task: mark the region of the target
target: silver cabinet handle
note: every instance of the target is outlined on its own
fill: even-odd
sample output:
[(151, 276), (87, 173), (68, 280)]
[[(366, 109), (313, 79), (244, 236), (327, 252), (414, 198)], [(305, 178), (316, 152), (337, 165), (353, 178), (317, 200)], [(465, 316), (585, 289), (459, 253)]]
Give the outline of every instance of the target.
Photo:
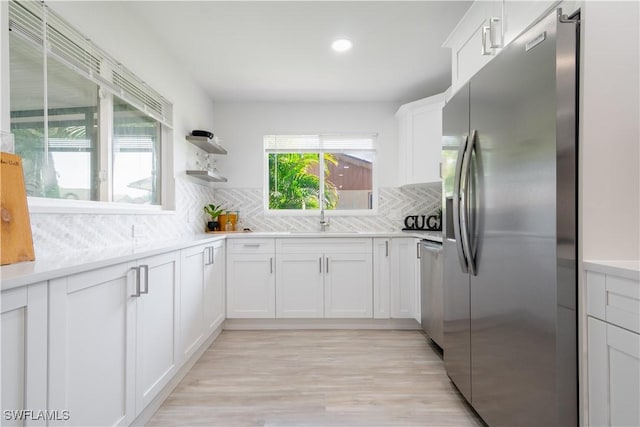
[(209, 264), (214, 264), (215, 260), (214, 253), (214, 247), (210, 247), (208, 248), (209, 252)]
[(148, 265), (141, 265), (139, 269), (144, 270), (145, 274), (144, 275), (144, 280), (145, 286), (144, 291), (140, 291), (141, 294), (148, 294), (149, 292), (149, 281), (148, 272), (149, 270)]
[(500, 23), (501, 22), (501, 18), (497, 17), (491, 17), (489, 20), (489, 44), (490, 48), (501, 48), (503, 43), (502, 36), (502, 31), (499, 33), (500, 37), (499, 41), (496, 42), (494, 39), (494, 24)]
[(135, 273), (136, 278), (135, 283), (135, 293), (130, 296), (136, 297), (140, 297), (141, 293), (140, 290), (141, 286), (140, 282), (140, 267), (132, 267), (132, 269)]
[(387, 239), (385, 242), (385, 256), (388, 257), (389, 255), (389, 242)]
[(416, 244), (417, 252), (416, 254), (418, 259), (422, 258), (421, 257), (421, 242), (417, 242)]
[(261, 245), (258, 243), (256, 244), (245, 244), (242, 246), (247, 247), (258, 247)]
[(319, 257), (319, 273), (322, 274), (322, 257)]
[(273, 274), (273, 257), (270, 257), (270, 273)]
[(481, 52), (483, 56), (487, 56), (492, 54), (488, 51), (486, 46), (487, 40), (487, 35), (490, 31), (490, 27), (488, 26), (483, 26), (482, 31), (482, 50)]
[(329, 259), (330, 258), (326, 257), (326, 273), (329, 273)]

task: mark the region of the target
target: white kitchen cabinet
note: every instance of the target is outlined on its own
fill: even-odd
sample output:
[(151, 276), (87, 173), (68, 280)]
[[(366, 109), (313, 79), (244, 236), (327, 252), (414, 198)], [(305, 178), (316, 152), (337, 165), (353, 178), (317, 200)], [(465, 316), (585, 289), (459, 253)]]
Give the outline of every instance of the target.
[(178, 347), (178, 313), (179, 307), (177, 302), (179, 283), (179, 264), (180, 258), (178, 252), (172, 252), (139, 260), (135, 263), (136, 273), (135, 280), (141, 279), (141, 296), (135, 299), (136, 311), (136, 361), (135, 378), (136, 416), (140, 413), (166, 385), (177, 371), (180, 359), (180, 353)]
[(325, 318), (371, 318), (373, 314), (372, 287), (372, 253), (335, 253), (327, 252), (325, 258), (325, 284), (324, 288)]
[(371, 318), (373, 314), (372, 243), (371, 238), (310, 238), (290, 239), (286, 238), (276, 240), (277, 266), (276, 279), (277, 317), (356, 318)]
[(376, 319), (386, 319), (390, 318), (391, 261), (391, 238), (373, 238), (373, 317)]
[(207, 247), (206, 257), (204, 271), (204, 307), (205, 335), (208, 336), (216, 330), (221, 325), (225, 318), (225, 314), (226, 310), (225, 306), (226, 302), (225, 289), (225, 273), (226, 269), (225, 256), (225, 241), (217, 241)]
[(508, 44), (527, 28), (532, 24), (545, 15), (554, 7), (561, 3), (558, 1), (550, 1), (546, 0), (530, 1), (505, 0), (503, 8), (504, 26), (504, 46)]
[(586, 275), (587, 307), (587, 338), (588, 392), (589, 426), (640, 426), (640, 409), (638, 405), (640, 401), (640, 278), (636, 268), (635, 272), (627, 271), (591, 263), (584, 263), (587, 267)]
[(391, 251), (392, 255), (391, 274), (390, 313), (392, 318), (413, 318), (420, 322), (420, 258), (420, 238), (396, 238), (392, 239)]
[(444, 94), (440, 94), (401, 106), (396, 114), (398, 122), (398, 168), (400, 185), (407, 185), (434, 182), (440, 181), (440, 164), (442, 141), (442, 109), (444, 105)]
[(503, 1), (475, 1), (470, 7), (453, 31), (444, 42), (443, 47), (450, 48), (452, 57), (452, 93), (454, 93), (497, 54), (504, 45), (502, 38), (503, 22)]
[(206, 245), (185, 248), (181, 252), (181, 278), (179, 292), (179, 301), (180, 325), (179, 329), (181, 358), (184, 360), (188, 359), (205, 339), (204, 320), (204, 314), (205, 264), (209, 258), (209, 251)]
[(275, 318), (275, 260), (274, 239), (239, 239), (228, 242), (227, 263), (227, 318)]
[(92, 425), (129, 425), (135, 416), (135, 348), (136, 322), (136, 289), (132, 264), (122, 263), (49, 281), (49, 370), (48, 405), (50, 409), (69, 410), (70, 420), (50, 423), (81, 426)]
[(278, 253), (276, 266), (276, 318), (324, 318), (324, 254), (320, 252), (311, 253)]
[[(2, 292), (1, 320), (2, 346), (2, 358), (1, 362), (2, 376), (2, 411), (39, 410), (47, 410), (47, 283), (43, 282)], [(15, 419), (7, 419), (7, 413), (3, 412), (2, 426), (24, 425)], [(46, 425), (44, 421), (30, 422), (29, 425)]]

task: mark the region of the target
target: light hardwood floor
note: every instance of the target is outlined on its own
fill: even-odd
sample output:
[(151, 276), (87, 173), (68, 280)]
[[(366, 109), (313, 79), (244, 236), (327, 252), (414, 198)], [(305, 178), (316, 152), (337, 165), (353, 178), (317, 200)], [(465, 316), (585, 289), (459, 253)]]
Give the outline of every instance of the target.
[(442, 361), (429, 344), (427, 339), (420, 331), (323, 330), (281, 331), (224, 331), (206, 352), (163, 404), (148, 424), (154, 426), (201, 425), (216, 426), (482, 426), (480, 422), (457, 393), (446, 375)]

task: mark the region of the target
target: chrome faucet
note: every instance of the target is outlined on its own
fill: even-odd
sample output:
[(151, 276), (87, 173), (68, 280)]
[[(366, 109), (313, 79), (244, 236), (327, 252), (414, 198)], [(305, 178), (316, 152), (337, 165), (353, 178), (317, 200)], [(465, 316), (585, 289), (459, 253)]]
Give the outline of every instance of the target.
[(329, 219), (325, 219), (325, 213), (324, 206), (321, 207), (320, 216), (320, 222), (321, 232), (322, 232), (326, 231), (326, 227), (330, 226)]

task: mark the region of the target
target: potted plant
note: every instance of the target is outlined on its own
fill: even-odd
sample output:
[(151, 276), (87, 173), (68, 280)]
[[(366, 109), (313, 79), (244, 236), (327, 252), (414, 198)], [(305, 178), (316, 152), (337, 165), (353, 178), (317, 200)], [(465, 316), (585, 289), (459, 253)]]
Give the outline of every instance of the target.
[(204, 210), (206, 214), (210, 216), (211, 220), (207, 222), (207, 229), (210, 231), (218, 230), (219, 226), (218, 217), (224, 210), (221, 206), (217, 206), (213, 204), (209, 204), (204, 206)]

